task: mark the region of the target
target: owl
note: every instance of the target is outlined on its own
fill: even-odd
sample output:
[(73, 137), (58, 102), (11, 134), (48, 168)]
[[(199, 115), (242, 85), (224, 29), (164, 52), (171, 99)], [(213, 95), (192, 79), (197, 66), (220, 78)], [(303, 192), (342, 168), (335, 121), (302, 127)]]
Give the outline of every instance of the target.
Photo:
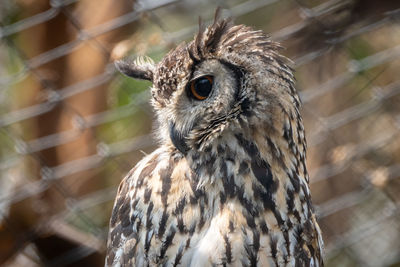
[(214, 22), (207, 27), (201, 25), (192, 42), (181, 44), (171, 51), (156, 65), (150, 60), (120, 61), (115, 64), (123, 74), (134, 78), (151, 81), (151, 102), (156, 114), (157, 126), (156, 133), (161, 145), (154, 152), (144, 157), (127, 175), (120, 184), (111, 217), (107, 249), (106, 266), (322, 266), (323, 243), (312, 205), (306, 163), (306, 145), (304, 129), (299, 109), (301, 104), (294, 85), (294, 78), (289, 60), (278, 53), (281, 47), (262, 32), (243, 25), (236, 25), (229, 19), (221, 18), (218, 10)]

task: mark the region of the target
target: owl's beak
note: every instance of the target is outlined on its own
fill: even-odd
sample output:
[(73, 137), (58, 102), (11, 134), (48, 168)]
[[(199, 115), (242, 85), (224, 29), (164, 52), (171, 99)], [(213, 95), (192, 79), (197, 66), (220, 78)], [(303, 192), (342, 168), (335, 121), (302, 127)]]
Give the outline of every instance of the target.
[(169, 124), (169, 132), (170, 138), (175, 147), (182, 153), (185, 155), (189, 150), (189, 148), (186, 143), (186, 136), (181, 132), (176, 129), (175, 123), (170, 121)]

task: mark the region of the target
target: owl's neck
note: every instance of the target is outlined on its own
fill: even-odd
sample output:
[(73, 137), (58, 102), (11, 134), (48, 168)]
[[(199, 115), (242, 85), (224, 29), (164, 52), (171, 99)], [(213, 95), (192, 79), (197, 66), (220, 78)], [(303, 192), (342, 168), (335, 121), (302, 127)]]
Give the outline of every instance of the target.
[(272, 256), (278, 258), (277, 262), (287, 263), (290, 255), (296, 256), (301, 255), (322, 255), (323, 244), (321, 234), (312, 209), (305, 159), (305, 146), (303, 129), (300, 120), (289, 120), (272, 130), (264, 127), (253, 127), (247, 131), (242, 129), (236, 132), (226, 132), (202, 152), (189, 151), (186, 158), (192, 170), (191, 180), (194, 200), (190, 201), (199, 206), (200, 216), (200, 225), (210, 222), (223, 216), (229, 220), (229, 225), (233, 229), (245, 229), (252, 231), (254, 235), (268, 236), (271, 247), (279, 248), (279, 252), (276, 256), (271, 248)]
[(215, 205), (215, 212), (218, 212), (223, 205), (231, 200), (239, 200), (244, 209), (248, 210), (250, 217), (255, 218), (265, 211), (271, 211), (278, 225), (285, 227), (285, 223), (294, 224), (305, 223), (312, 215), (311, 199), (308, 184), (308, 176), (306, 168), (304, 134), (293, 130), (303, 128), (288, 121), (282, 127), (282, 132), (275, 130), (266, 135), (265, 129), (256, 128), (246, 133), (240, 133), (228, 132), (214, 142), (202, 152), (197, 153), (192, 151), (188, 153), (187, 157), (194, 173), (196, 188), (203, 188), (213, 202), (221, 205)]

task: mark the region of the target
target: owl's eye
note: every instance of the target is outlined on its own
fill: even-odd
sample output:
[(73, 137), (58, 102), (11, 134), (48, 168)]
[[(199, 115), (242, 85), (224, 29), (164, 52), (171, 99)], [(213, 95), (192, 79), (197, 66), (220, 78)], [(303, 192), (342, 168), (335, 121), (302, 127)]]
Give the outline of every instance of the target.
[(212, 89), (213, 85), (213, 76), (206, 75), (199, 78), (190, 82), (190, 90), (191, 96), (195, 98), (197, 100), (202, 100), (206, 99), (209, 95)]

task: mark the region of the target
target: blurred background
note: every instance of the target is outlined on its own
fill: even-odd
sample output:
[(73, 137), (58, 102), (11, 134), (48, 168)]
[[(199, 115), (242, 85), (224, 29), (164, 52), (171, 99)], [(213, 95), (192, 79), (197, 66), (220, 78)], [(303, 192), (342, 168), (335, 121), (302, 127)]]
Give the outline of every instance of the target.
[(128, 55), (147, 55), (157, 61), (168, 51), (181, 42), (192, 38), (198, 27), (198, 16), (210, 22), (217, 6), (225, 8), (225, 15), (233, 17), (236, 23), (242, 23), (267, 32), (286, 47), (282, 53), (293, 59), (296, 72), (297, 86), (304, 104), (303, 110), (309, 147), (308, 160), (313, 198), (326, 245), (326, 266), (400, 266), (400, 0), (248, 0), (225, 0), (209, 1), (181, 0), (1, 0), (0, 7), (0, 266), (103, 266), (109, 218), (119, 182), (144, 154), (152, 151), (157, 146), (151, 134), (153, 114), (149, 103), (149, 83), (126, 78), (116, 72), (112, 61)]

